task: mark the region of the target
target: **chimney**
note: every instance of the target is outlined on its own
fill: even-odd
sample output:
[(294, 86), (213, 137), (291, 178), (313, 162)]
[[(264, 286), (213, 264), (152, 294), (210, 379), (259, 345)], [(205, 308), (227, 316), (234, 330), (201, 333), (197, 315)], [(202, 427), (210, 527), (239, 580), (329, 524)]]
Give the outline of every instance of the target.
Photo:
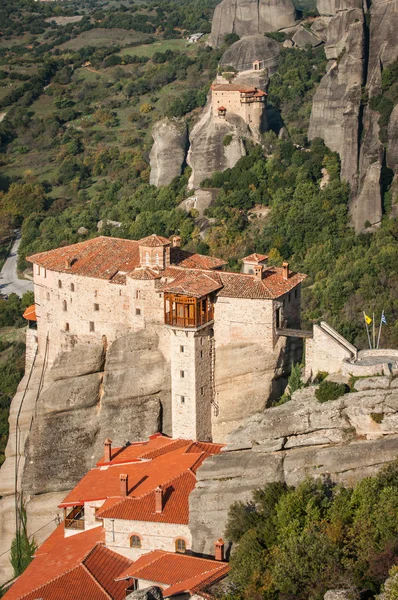
[(173, 236), (172, 239), (172, 247), (180, 247), (181, 243), (181, 237), (179, 236)]
[(128, 475), (126, 474), (120, 474), (120, 495), (124, 497), (128, 496)]
[(111, 462), (112, 454), (112, 440), (111, 440), (108, 438), (107, 438), (104, 443), (104, 462)]
[(256, 278), (262, 280), (263, 276), (263, 266), (261, 265), (254, 265), (253, 268), (254, 274)]
[(155, 491), (155, 512), (158, 513), (162, 513), (163, 509), (163, 488), (162, 486), (158, 486)]
[(224, 561), (224, 540), (221, 538), (215, 542), (215, 560), (220, 561)]
[(283, 279), (286, 280), (289, 278), (289, 263), (287, 262), (283, 262), (283, 266), (282, 264), (283, 270)]

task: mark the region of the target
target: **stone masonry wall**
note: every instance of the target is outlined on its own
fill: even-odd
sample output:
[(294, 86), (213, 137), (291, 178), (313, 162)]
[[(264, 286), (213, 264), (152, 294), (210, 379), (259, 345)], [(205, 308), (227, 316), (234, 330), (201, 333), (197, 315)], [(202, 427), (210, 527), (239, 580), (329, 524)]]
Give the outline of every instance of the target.
[[(112, 526), (112, 519), (104, 519), (104, 524), (106, 543), (108, 547), (129, 558), (135, 560), (145, 553), (155, 550), (163, 550), (171, 552), (175, 552), (175, 542), (177, 538), (183, 538), (186, 542), (187, 549), (191, 549), (192, 545), (192, 536), (187, 525), (181, 524), (158, 523), (142, 521), (138, 521), (115, 519)], [(130, 548), (130, 537), (134, 534), (138, 535), (141, 539), (141, 548)]]

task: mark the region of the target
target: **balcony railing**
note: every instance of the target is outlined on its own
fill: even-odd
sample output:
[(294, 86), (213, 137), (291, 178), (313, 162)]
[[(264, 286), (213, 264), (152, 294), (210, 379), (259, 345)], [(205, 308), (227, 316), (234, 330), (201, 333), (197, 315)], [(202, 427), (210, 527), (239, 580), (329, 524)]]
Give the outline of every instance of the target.
[(84, 507), (75, 507), (65, 518), (65, 528), (70, 529), (80, 530), (84, 530), (85, 528), (84, 511)]
[(175, 310), (171, 312), (166, 312), (165, 317), (165, 321), (166, 325), (168, 325), (185, 328), (196, 328), (209, 322), (214, 319), (214, 311), (210, 310), (205, 313), (194, 316), (196, 317), (182, 316), (178, 316)]

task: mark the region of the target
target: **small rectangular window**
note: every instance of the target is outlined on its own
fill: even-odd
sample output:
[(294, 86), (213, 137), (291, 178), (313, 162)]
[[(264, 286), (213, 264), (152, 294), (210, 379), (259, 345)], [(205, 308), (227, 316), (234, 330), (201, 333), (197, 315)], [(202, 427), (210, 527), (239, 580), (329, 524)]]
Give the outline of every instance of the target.
[(94, 322), (90, 322), (89, 324), (89, 328), (90, 332), (94, 332), (95, 330), (95, 326)]
[(49, 302), (50, 298), (50, 294), (48, 291), (46, 294), (46, 298)]
[(75, 291), (75, 287), (74, 283), (71, 283), (70, 285), (70, 289), (73, 293)]
[(185, 396), (180, 396), (180, 400), (181, 404), (185, 404)]
[(46, 278), (46, 268), (43, 268), (43, 278)]
[(65, 323), (65, 331), (68, 332), (69, 332), (69, 323)]
[(137, 290), (135, 292), (135, 299), (139, 299), (140, 297), (140, 292), (141, 291)]
[(58, 280), (58, 288), (60, 288), (61, 290), (62, 286), (62, 281), (60, 280)]
[(204, 389), (203, 385), (200, 389), (200, 395), (203, 396), (204, 396)]
[(94, 304), (94, 311), (99, 311), (99, 304), (95, 303)]
[(200, 353), (200, 358), (203, 359), (203, 350), (201, 350)]
[(200, 345), (203, 345), (204, 341), (204, 339), (202, 336), (200, 339)]
[(180, 370), (180, 378), (184, 378), (185, 376), (185, 372), (182, 370)]
[(37, 265), (37, 274), (40, 275), (40, 267), (41, 266)]
[(180, 353), (184, 353), (184, 346), (182, 345), (180, 345)]
[(136, 308), (135, 313), (136, 311), (136, 315), (140, 315), (141, 313), (141, 309), (140, 308)]

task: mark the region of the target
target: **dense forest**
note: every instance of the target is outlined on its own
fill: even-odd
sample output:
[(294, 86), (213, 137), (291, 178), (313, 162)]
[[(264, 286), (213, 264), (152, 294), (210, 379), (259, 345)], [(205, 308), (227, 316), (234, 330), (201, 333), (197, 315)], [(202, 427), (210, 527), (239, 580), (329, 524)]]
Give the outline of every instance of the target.
[[(235, 503), (230, 508), (226, 534), (227, 538), (239, 543), (231, 558), (230, 591), (222, 600), (269, 600), (294, 598), (320, 600), (328, 589), (342, 588), (362, 593), (362, 597), (370, 597), (379, 592), (391, 568), (398, 560), (398, 463), (393, 463), (379, 472), (376, 476), (363, 479), (352, 489), (326, 481), (305, 480), (295, 488), (279, 483), (271, 483), (254, 493), (250, 503)], [(385, 597), (390, 600), (396, 597), (393, 593)]]

